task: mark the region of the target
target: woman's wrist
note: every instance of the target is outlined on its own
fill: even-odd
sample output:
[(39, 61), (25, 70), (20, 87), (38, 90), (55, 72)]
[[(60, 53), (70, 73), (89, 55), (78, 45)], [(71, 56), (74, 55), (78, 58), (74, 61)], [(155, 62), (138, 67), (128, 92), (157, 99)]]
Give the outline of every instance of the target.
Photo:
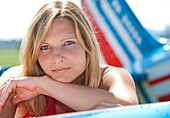
[(47, 95), (48, 97), (48, 89), (50, 85), (50, 81), (52, 81), (52, 79), (48, 76), (47, 75), (40, 77), (40, 79), (38, 80), (37, 89), (37, 93), (40, 94)]

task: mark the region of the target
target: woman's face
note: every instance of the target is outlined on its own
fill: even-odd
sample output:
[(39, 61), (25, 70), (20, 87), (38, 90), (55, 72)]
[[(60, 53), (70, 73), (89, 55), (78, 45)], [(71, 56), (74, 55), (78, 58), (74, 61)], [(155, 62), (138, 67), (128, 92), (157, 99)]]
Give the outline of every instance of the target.
[(40, 53), (38, 59), (41, 67), (45, 73), (54, 79), (58, 81), (63, 82), (69, 83), (76, 79), (78, 77), (85, 71), (86, 63), (86, 56), (85, 51), (81, 46), (78, 41), (74, 28), (71, 22), (67, 19), (66, 19), (60, 18), (62, 19), (56, 19), (52, 24), (51, 28), (44, 41), (41, 47)]

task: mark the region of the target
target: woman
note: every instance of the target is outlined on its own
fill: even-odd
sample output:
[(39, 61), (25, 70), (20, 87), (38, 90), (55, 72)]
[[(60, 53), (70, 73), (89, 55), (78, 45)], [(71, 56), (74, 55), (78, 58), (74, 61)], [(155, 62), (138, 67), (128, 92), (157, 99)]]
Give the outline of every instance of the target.
[[(16, 117), (22, 116), (26, 117), (33, 116), (39, 116), (56, 114), (95, 109), (113, 107), (138, 104), (137, 94), (136, 96), (134, 81), (128, 72), (123, 69), (109, 66), (107, 65), (100, 65), (98, 52), (99, 50), (95, 36), (85, 14), (75, 4), (71, 2), (54, 1), (43, 6), (36, 14), (25, 38), (22, 43), (20, 56), (22, 66), (12, 68), (3, 74), (1, 80), (1, 87), (0, 92), (1, 96), (0, 101), (0, 106), (1, 116), (8, 116), (7, 111)], [(12, 101), (12, 104), (9, 102)]]

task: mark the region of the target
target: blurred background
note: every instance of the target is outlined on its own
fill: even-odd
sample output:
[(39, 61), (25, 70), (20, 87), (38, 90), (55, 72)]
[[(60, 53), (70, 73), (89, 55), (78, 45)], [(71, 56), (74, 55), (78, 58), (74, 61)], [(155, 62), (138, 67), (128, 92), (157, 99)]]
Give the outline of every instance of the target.
[[(0, 16), (1, 14), (0, 23), (0, 65), (7, 65), (14, 66), (19, 64), (18, 59), (19, 49), (21, 41), (23, 38), (27, 30), (34, 15), (43, 4), (51, 0), (0, 0)], [(170, 8), (168, 5), (170, 4), (170, 0), (148, 0), (126, 0), (129, 5), (143, 26), (150, 31), (162, 37), (170, 38), (170, 13), (169, 15)], [(74, 2), (79, 6), (81, 7), (81, 0), (71, 0)]]
[[(0, 0), (0, 66), (4, 65), (11, 66), (19, 65), (19, 57), (18, 59), (20, 45), (23, 38), (30, 24), (32, 19), (35, 14), (46, 2), (50, 1), (52, 0)], [(74, 2), (79, 6), (80, 6), (80, 0), (71, 0)]]

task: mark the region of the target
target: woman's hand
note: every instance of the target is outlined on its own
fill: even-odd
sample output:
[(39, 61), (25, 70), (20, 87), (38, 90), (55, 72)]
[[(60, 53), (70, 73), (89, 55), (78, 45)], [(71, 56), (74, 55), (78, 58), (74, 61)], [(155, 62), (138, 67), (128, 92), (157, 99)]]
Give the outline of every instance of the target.
[(2, 109), (5, 104), (7, 99), (11, 93), (16, 93), (16, 97), (15, 95), (13, 99), (12, 102), (14, 105), (22, 101), (28, 100), (31, 99), (36, 96), (40, 94), (38, 92), (37, 90), (38, 82), (42, 80), (40, 79), (43, 77), (22, 77), (18, 78), (14, 78), (10, 79), (11, 80), (3, 84), (0, 88), (0, 114), (2, 110)]

